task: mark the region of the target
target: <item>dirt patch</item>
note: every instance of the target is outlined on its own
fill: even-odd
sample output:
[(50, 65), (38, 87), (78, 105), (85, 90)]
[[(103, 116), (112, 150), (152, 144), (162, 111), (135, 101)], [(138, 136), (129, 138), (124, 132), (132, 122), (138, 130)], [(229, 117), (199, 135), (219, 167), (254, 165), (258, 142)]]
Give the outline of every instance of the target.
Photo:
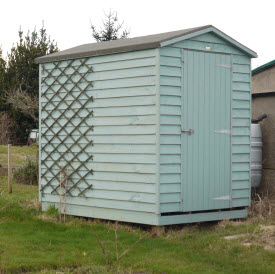
[(264, 249), (271, 252), (275, 252), (275, 248), (271, 246), (265, 246)]
[(251, 234), (237, 234), (239, 235), (235, 235), (225, 236), (224, 239), (229, 240), (233, 240), (241, 238), (247, 237)]
[(254, 231), (254, 232), (248, 235), (250, 236), (246, 238), (242, 243), (242, 245), (246, 246), (250, 247), (248, 246), (254, 245), (261, 246), (266, 250), (271, 251), (275, 251), (275, 225), (259, 225)]
[(252, 233), (240, 234), (232, 235), (223, 237), (226, 241), (238, 240), (242, 246), (251, 247), (252, 245), (256, 246), (260, 246), (264, 248), (266, 250), (271, 252), (275, 252), (275, 225), (258, 225)]
[(55, 223), (59, 222), (58, 218), (56, 217), (45, 214), (42, 214), (38, 216), (38, 218), (44, 220), (42, 221), (46, 221), (55, 222)]

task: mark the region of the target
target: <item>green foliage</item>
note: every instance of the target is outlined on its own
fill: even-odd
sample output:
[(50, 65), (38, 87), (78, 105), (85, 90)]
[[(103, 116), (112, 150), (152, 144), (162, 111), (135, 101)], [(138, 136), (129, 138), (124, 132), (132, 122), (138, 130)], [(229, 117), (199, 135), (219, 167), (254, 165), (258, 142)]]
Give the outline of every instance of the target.
[(13, 172), (13, 178), (17, 183), (22, 184), (37, 185), (38, 183), (37, 170), (38, 166), (37, 162), (35, 162), (27, 158), (26, 161), (25, 161), (18, 166)]
[(106, 17), (103, 21), (103, 27), (99, 28), (101, 29), (99, 31), (91, 22), (92, 35), (94, 39), (98, 42), (109, 41), (111, 40), (124, 39), (128, 37), (130, 33), (130, 30), (126, 28), (127, 29), (122, 30), (124, 22), (120, 23), (118, 19), (117, 12), (112, 12), (110, 9), (110, 11), (107, 15), (105, 12), (105, 17)]
[(54, 207), (56, 206), (52, 205), (48, 207), (45, 213), (50, 216), (54, 216), (54, 217), (58, 218), (59, 212), (58, 214), (58, 209)]
[(2, 56), (2, 50), (0, 46), (0, 111), (4, 110), (4, 95), (5, 79), (5, 73), (6, 63)]
[[(66, 224), (57, 222), (57, 218), (52, 218), (36, 209), (37, 203), (38, 190), (37, 186), (13, 184), (13, 194), (8, 194), (7, 187), (7, 178), (0, 177), (0, 253), (2, 265), (8, 261), (8, 273), (55, 273), (59, 272), (70, 273), (107, 273), (107, 269), (104, 269), (105, 262), (96, 239), (91, 230), (95, 230), (100, 240), (107, 246), (108, 250), (115, 252), (115, 228), (112, 222), (103, 222), (71, 217)], [(145, 237), (142, 242), (129, 252), (119, 263), (117, 273), (168, 273), (274, 273), (275, 265), (275, 253), (265, 250), (259, 246), (246, 247), (241, 245), (240, 240), (228, 241), (222, 237), (236, 234), (249, 233), (256, 238), (255, 230), (259, 223), (239, 222), (229, 221), (222, 226), (212, 223), (168, 227), (166, 232), (161, 238)], [(151, 227), (120, 223), (117, 231), (119, 239), (118, 252), (120, 253), (140, 238), (140, 234), (145, 234)]]
[(38, 33), (35, 28), (32, 32), (28, 31), (25, 37), (23, 32), (20, 27), (18, 34), (19, 34), (19, 42), (17, 42), (15, 46), (12, 47), (11, 51), (8, 55), (7, 70), (7, 75), (6, 88), (8, 89), (21, 86), (22, 90), (33, 96), (38, 96), (39, 86), (39, 65), (34, 63), (35, 58), (56, 52), (58, 49), (56, 43), (47, 35), (46, 30), (43, 24)]
[[(34, 62), (35, 58), (59, 51), (57, 45), (48, 35), (43, 24), (41, 28), (38, 32), (35, 28), (31, 33), (29, 30), (25, 36), (20, 27), (18, 34), (19, 34), (19, 40), (12, 48), (7, 58), (6, 67), (4, 75), (4, 89), (8, 96), (10, 95), (19, 89), (21, 90), (30, 96), (38, 98), (39, 94), (39, 65)], [(6, 104), (5, 108), (6, 108), (13, 120), (15, 135), (22, 140), (26, 141), (27, 137), (26, 129), (27, 130), (38, 127), (38, 123), (31, 117), (23, 113), (19, 109), (15, 109), (10, 105)], [(0, 76), (1, 74), (1, 58), (0, 60)], [(38, 117), (38, 106), (37, 108), (36, 114)]]

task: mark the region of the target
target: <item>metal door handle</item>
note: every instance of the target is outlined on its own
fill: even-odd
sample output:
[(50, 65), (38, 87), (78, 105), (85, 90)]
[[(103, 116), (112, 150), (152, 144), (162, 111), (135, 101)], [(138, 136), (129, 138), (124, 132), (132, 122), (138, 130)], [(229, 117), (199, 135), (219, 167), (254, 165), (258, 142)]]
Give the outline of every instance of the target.
[(192, 129), (182, 129), (182, 131), (181, 129), (182, 133), (188, 133), (190, 135), (194, 133), (194, 130)]

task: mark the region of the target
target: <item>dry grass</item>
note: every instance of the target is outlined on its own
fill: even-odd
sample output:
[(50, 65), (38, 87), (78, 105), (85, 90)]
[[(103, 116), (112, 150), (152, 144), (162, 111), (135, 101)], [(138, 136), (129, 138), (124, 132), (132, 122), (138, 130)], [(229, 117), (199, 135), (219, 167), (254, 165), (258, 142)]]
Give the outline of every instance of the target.
[(36, 198), (37, 199), (34, 199), (20, 203), (20, 206), (23, 207), (31, 208), (35, 208), (38, 212), (42, 210), (42, 206), (41, 202), (38, 202), (40, 201)]
[(266, 196), (262, 197), (258, 194), (257, 193), (255, 197), (251, 202), (251, 206), (249, 209), (249, 216), (248, 221), (252, 222), (258, 222), (259, 220), (263, 221), (264, 220), (271, 221), (275, 221), (275, 198)]
[[(12, 146), (12, 164), (16, 165), (21, 163), (25, 161), (26, 159), (26, 157), (36, 157), (38, 153), (38, 147), (36, 146), (21, 146), (23, 147), (16, 146)], [(3, 145), (0, 145), (0, 164), (3, 165), (7, 165), (8, 163), (8, 147)]]
[(255, 228), (254, 233), (250, 233), (246, 239), (242, 241), (243, 246), (248, 246), (248, 247), (252, 245), (261, 246), (266, 250), (275, 251), (275, 225), (260, 225)]
[(190, 224), (184, 224), (186, 225), (171, 226), (166, 228), (165, 238), (181, 238), (185, 235), (189, 233), (192, 233), (198, 230), (199, 230), (199, 224), (194, 224), (188, 225)]

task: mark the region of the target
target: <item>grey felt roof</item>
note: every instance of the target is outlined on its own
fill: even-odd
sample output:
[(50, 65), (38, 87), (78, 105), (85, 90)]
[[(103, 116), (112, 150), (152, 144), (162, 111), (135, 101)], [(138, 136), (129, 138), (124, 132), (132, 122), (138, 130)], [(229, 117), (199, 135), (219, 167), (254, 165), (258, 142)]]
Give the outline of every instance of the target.
[(122, 39), (97, 43), (91, 43), (82, 45), (48, 55), (40, 57), (35, 60), (38, 63), (48, 62), (53, 61), (70, 59), (100, 55), (139, 50), (161, 47), (159, 45), (163, 42), (195, 32), (211, 27), (211, 25), (204, 26), (175, 31), (158, 34), (151, 35), (132, 38)]

